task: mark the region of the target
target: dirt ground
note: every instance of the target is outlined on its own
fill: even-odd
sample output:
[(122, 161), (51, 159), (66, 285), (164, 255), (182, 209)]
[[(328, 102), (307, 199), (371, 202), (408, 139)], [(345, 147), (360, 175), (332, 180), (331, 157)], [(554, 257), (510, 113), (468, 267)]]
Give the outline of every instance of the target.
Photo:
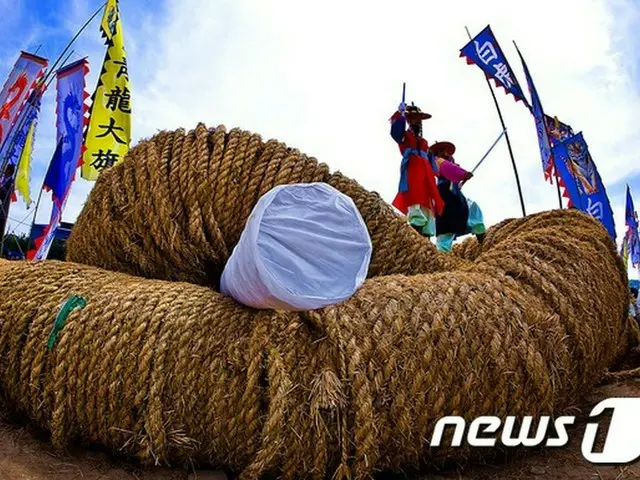
[[(45, 434), (27, 425), (6, 420), (0, 420), (0, 480), (80, 479), (93, 480), (148, 479), (171, 480), (220, 480), (226, 478), (221, 472), (162, 469), (142, 469), (137, 466), (120, 462), (106, 453), (94, 450), (72, 452), (65, 456), (56, 455), (50, 447)], [(421, 479), (499, 479), (544, 479), (553, 478), (618, 480), (640, 478), (640, 461), (625, 467), (592, 465), (583, 458), (580, 451), (580, 444), (584, 430), (584, 418), (569, 433), (571, 441), (567, 448), (560, 449), (531, 451), (526, 457), (496, 461), (491, 464), (471, 465), (423, 475)], [(601, 386), (595, 389), (585, 400), (576, 416), (587, 415), (593, 406), (601, 400), (616, 396), (627, 396), (640, 397), (640, 379), (631, 379)], [(408, 476), (393, 476), (397, 478), (412, 478)]]

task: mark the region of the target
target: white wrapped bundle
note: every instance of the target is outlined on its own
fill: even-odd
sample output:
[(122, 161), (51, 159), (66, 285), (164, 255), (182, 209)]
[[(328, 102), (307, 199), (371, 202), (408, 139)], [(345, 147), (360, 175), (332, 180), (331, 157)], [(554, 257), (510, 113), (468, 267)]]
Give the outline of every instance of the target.
[(325, 183), (309, 183), (278, 186), (269, 191), (258, 201), (249, 218), (240, 239), (223, 272), (221, 280), (221, 292), (248, 306), (261, 309), (298, 310), (311, 310), (338, 303), (350, 298), (366, 279), (372, 251), (372, 244), (365, 224), (353, 201), (347, 196)]

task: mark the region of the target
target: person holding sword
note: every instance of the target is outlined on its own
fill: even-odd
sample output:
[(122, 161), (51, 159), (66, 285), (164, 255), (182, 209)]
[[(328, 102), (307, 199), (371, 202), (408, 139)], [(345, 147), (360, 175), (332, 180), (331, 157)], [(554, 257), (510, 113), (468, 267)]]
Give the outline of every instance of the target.
[(431, 118), (430, 114), (423, 112), (412, 103), (409, 107), (404, 102), (404, 91), (403, 100), (390, 119), (391, 127), (391, 136), (398, 145), (402, 158), (400, 169), (400, 178), (398, 192), (392, 203), (397, 209), (407, 216), (409, 224), (421, 234), (427, 237), (436, 236), (436, 217), (442, 215), (445, 205), (436, 185), (436, 178), (440, 177), (461, 185), (474, 176), (454, 163), (430, 153), (427, 141), (423, 138), (422, 121)]
[[(442, 214), (436, 217), (436, 244), (439, 251), (450, 252), (455, 239), (468, 234), (474, 234), (481, 244), (484, 239), (486, 228), (484, 224), (482, 211), (476, 203), (468, 198), (462, 193), (461, 188), (464, 182), (456, 183), (441, 177), (438, 180), (438, 190), (444, 203)], [(457, 165), (454, 155), (456, 148), (454, 144), (446, 141), (434, 143), (430, 148), (430, 152), (437, 157), (442, 158)]]

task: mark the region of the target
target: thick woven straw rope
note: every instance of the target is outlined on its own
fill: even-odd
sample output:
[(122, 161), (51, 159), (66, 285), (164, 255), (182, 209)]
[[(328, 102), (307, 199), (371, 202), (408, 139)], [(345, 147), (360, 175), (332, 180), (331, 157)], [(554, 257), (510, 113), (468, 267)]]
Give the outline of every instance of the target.
[[(450, 431), (442, 448), (428, 448), (436, 421), (445, 415), (482, 416), (561, 414), (574, 405), (631, 346), (626, 272), (607, 233), (596, 221), (577, 211), (554, 211), (506, 221), (490, 229), (482, 247), (472, 238), (445, 256), (405, 224), (380, 197), (296, 150), (247, 132), (199, 126), (193, 131), (163, 132), (133, 148), (124, 163), (100, 175), (68, 243), (69, 262), (16, 263), (0, 262), (0, 387), (7, 405), (51, 431), (53, 444), (63, 447), (73, 441), (97, 443), (146, 462), (178, 465), (190, 461), (226, 468), (250, 478), (273, 474), (289, 478), (369, 477), (378, 471), (405, 471), (441, 462), (463, 460), (473, 453), (467, 448), (449, 448)], [(279, 183), (325, 181), (353, 198), (368, 226), (375, 247), (369, 278), (351, 300), (318, 311), (293, 313), (251, 310), (216, 292), (219, 275), (257, 198)], [(74, 294), (87, 298), (87, 306), (71, 312), (52, 351), (45, 346), (61, 304)]]

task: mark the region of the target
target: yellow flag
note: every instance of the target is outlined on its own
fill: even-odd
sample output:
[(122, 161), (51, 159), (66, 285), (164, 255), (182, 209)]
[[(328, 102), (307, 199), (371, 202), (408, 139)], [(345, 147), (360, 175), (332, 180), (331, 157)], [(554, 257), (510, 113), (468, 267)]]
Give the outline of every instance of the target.
[(85, 135), (85, 148), (81, 170), (82, 178), (92, 181), (96, 180), (100, 172), (121, 162), (129, 149), (131, 136), (131, 109), (128, 70), (124, 44), (124, 39), (117, 0), (108, 0), (100, 27), (107, 43), (107, 51), (90, 111), (89, 125)]
[(33, 121), (30, 126), (19, 161), (16, 177), (16, 189), (22, 196), (28, 208), (29, 208), (32, 202), (30, 195), (30, 191), (29, 182), (31, 157), (34, 133), (35, 125), (35, 121)]

